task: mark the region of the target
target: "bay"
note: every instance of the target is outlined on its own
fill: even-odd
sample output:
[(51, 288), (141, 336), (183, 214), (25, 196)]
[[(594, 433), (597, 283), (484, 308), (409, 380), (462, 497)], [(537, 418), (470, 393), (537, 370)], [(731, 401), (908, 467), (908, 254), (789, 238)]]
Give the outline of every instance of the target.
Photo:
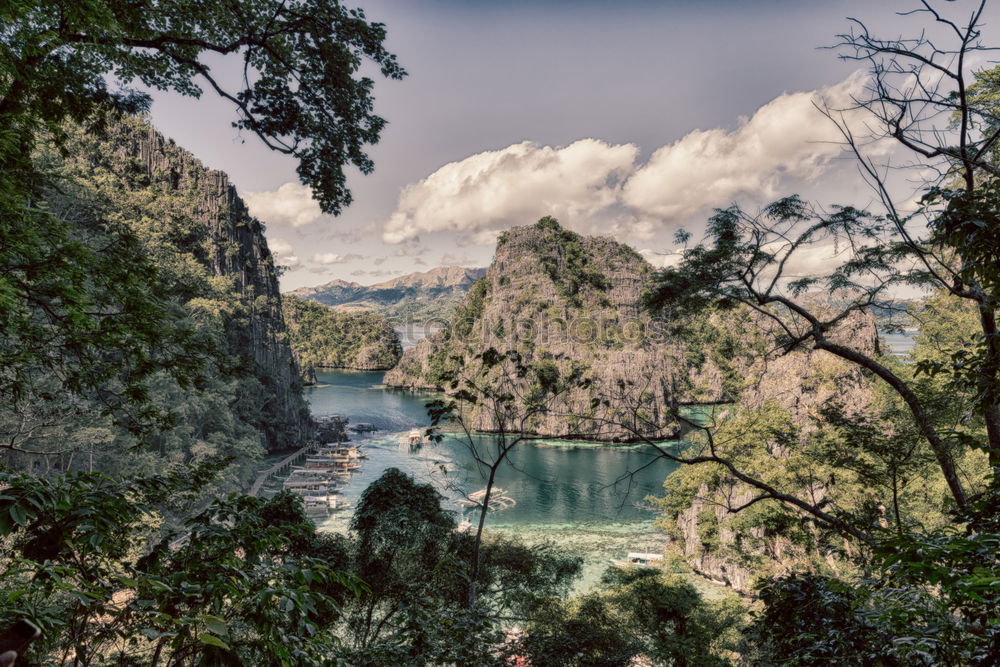
[[(547, 441), (518, 443), (499, 472), (497, 484), (515, 503), (509, 509), (488, 513), (487, 530), (514, 534), (529, 542), (551, 540), (585, 557), (584, 575), (578, 587), (583, 590), (595, 582), (611, 558), (621, 558), (629, 551), (663, 551), (666, 538), (652, 523), (656, 515), (645, 500), (648, 495), (662, 495), (663, 482), (677, 465), (660, 457), (649, 446), (615, 446)], [(351, 435), (369, 456), (343, 489), (341, 497), (353, 507), (364, 489), (387, 469), (393, 466), (438, 489), (459, 520), (463, 517), (460, 498), (485, 487), (485, 471), (477, 466), (469, 446), (491, 447), (491, 436), (477, 436), (473, 444), (456, 437), (447, 437), (440, 443), (426, 443), (418, 448), (410, 448), (406, 437), (411, 428), (426, 428), (430, 422), (424, 406), (434, 394), (387, 389), (382, 386), (383, 372), (329, 371), (318, 373), (318, 384), (305, 390), (314, 415), (339, 414), (349, 417), (351, 424), (370, 423), (380, 431), (367, 436)], [(350, 518), (349, 511), (333, 515), (320, 526), (323, 530), (345, 531)]]

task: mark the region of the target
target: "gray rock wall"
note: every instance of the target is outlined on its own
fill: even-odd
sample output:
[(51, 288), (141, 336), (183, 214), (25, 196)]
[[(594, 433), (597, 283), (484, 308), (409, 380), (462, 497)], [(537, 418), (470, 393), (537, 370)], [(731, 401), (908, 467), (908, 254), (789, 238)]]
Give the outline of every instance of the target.
[(277, 272), (265, 238), (263, 225), (252, 217), (225, 173), (207, 168), (189, 152), (167, 139), (146, 122), (130, 119), (113, 126), (109, 142), (118, 149), (121, 163), (137, 162), (149, 183), (159, 189), (186, 197), (189, 216), (201, 226), (195, 255), (215, 276), (228, 278), (246, 308), (246, 317), (234, 318), (226, 328), (233, 351), (249, 360), (264, 389), (263, 405), (268, 416), (259, 423), (270, 451), (299, 447), (311, 434), (312, 422), (301, 392), (301, 377), (287, 341), (286, 329), (282, 314)]

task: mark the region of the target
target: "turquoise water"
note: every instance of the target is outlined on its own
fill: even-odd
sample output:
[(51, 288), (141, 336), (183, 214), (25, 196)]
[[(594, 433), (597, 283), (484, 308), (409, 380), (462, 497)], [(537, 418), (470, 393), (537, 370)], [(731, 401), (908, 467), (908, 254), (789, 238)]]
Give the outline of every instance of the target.
[[(664, 480), (677, 466), (644, 446), (615, 447), (524, 442), (516, 445), (499, 471), (496, 484), (516, 503), (510, 508), (488, 514), (487, 530), (512, 533), (531, 541), (550, 539), (585, 556), (585, 584), (596, 580), (610, 558), (622, 557), (628, 551), (662, 551), (666, 539), (653, 525), (654, 512), (644, 506), (646, 495), (661, 495)], [(437, 488), (445, 496), (448, 507), (461, 516), (460, 497), (484, 488), (487, 474), (475, 464), (471, 446), (487, 453), (496, 443), (490, 436), (478, 436), (471, 442), (451, 436), (440, 443), (428, 443), (415, 450), (405, 442), (409, 429), (429, 426), (424, 404), (434, 395), (383, 389), (381, 372), (330, 371), (318, 373), (319, 385), (305, 390), (314, 414), (343, 414), (354, 424), (367, 421), (381, 430), (369, 437), (351, 436), (369, 454), (343, 491), (344, 500), (355, 505), (361, 492), (387, 468), (396, 467)], [(322, 525), (327, 530), (345, 530), (350, 514), (344, 513), (333, 516)]]
[[(516, 503), (510, 508), (495, 513), (495, 521), (506, 525), (529, 524), (573, 525), (649, 521), (654, 514), (641, 506), (646, 496), (660, 493), (664, 479), (677, 465), (659, 457), (653, 449), (641, 446), (617, 447), (526, 441), (515, 445), (499, 469), (495, 483)], [(475, 463), (474, 450), (483, 458), (490, 458), (497, 444), (493, 436), (448, 436), (440, 443), (426, 443), (414, 450), (405, 438), (412, 427), (424, 428), (430, 425), (424, 405), (433, 395), (381, 388), (382, 372), (335, 371), (318, 373), (319, 386), (306, 389), (314, 414), (343, 414), (353, 423), (369, 422), (381, 430), (367, 438), (352, 434), (352, 439), (362, 444), (369, 457), (344, 490), (345, 499), (351, 502), (388, 467), (396, 467), (438, 488), (449, 500), (449, 507), (459, 510), (458, 499), (485, 487), (488, 470)]]
[(880, 336), (886, 344), (889, 353), (898, 356), (906, 356), (914, 349), (915, 341), (914, 342), (915, 331), (907, 331), (900, 333), (884, 333)]

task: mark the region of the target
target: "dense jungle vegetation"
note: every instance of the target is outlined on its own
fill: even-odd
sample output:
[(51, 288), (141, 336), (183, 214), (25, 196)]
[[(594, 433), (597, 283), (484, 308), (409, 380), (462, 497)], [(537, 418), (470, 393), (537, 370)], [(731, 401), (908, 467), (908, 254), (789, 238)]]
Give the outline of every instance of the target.
[[(952, 43), (876, 38), (860, 23), (840, 38), (841, 55), (870, 67), (869, 96), (850, 110), (825, 109), (879, 196), (872, 212), (846, 206), (815, 209), (791, 195), (755, 214), (734, 206), (719, 210), (677, 266), (659, 272), (644, 297), (645, 307), (683, 337), (726, 342), (726, 376), (735, 400), (709, 424), (693, 423), (680, 411), (661, 416), (691, 429), (688, 448), (656, 450), (680, 463), (659, 503), (675, 555), (662, 570), (609, 570), (597, 590), (570, 597), (580, 560), (560, 549), (460, 531), (434, 489), (391, 469), (366, 490), (343, 537), (319, 533), (290, 494), (265, 500), (236, 493), (263, 452), (308, 438), (308, 415), (292, 380), (278, 387), (273, 378), (295, 368), (272, 354), (285, 334), (273, 269), (257, 221), (206, 201), (182, 184), (208, 177), (200, 165), (153, 180), (148, 163), (118, 147), (150, 131), (139, 118), (150, 98), (113, 82), (132, 81), (193, 96), (218, 93), (237, 106), (236, 125), (297, 162), (299, 175), (328, 214), (351, 203), (344, 169), (372, 170), (366, 151), (383, 129), (362, 64), (393, 80), (406, 74), (384, 47), (385, 27), (328, 0), (155, 1), (69, 0), (0, 6), (0, 455), (0, 628), (28, 617), (44, 631), (20, 658), (21, 664), (135, 665), (329, 664), (664, 665), (992, 665), (1000, 661), (1000, 277), (1000, 68), (972, 72), (968, 60), (984, 52), (981, 3), (964, 22), (950, 23), (928, 3), (917, 10), (944, 27)], [(544, 410), (550, 397), (581, 379), (552, 365), (525, 366), (517, 355), (485, 350), (478, 357), (482, 375), (508, 382), (486, 387), (441, 361), (455, 401), (478, 402), (502, 417), (524, 409), (507, 389), (528, 378), (530, 410)], [(892, 359), (862, 336), (870, 307), (884, 309), (899, 286), (922, 292), (908, 314), (921, 325), (912, 359)], [(904, 208), (848, 119), (854, 112), (909, 154), (924, 182), (916, 209)], [(577, 236), (543, 220), (542, 228), (559, 237), (563, 263), (546, 264), (568, 299), (606, 284), (580, 251)], [(788, 258), (804, 248), (837, 240), (856, 252), (824, 277), (784, 276)], [(728, 572), (749, 597), (706, 601), (680, 572), (692, 566)], [(239, 59), (249, 74), (230, 90), (205, 63), (205, 54)], [(480, 308), (486, 283), (474, 289), (466, 308)], [(213, 233), (230, 224), (236, 238)]]
[(318, 368), (339, 368), (384, 370), (394, 367), (402, 354), (400, 339), (384, 316), (373, 313), (353, 313), (339, 312), (327, 306), (292, 295), (284, 295), (282, 299), (283, 314), (289, 333), (291, 347), (303, 369)]

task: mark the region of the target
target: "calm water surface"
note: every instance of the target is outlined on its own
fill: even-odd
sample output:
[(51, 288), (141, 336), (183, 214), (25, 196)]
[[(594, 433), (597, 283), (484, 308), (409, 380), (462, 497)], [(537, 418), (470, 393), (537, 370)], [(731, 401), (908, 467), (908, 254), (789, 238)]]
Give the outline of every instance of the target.
[[(666, 476), (676, 467), (672, 462), (660, 459), (647, 447), (607, 447), (588, 444), (564, 445), (525, 442), (517, 445), (499, 471), (497, 483), (517, 504), (494, 515), (495, 521), (507, 524), (591, 524), (641, 521), (653, 518), (651, 511), (637, 507), (647, 495), (660, 493)], [(424, 405), (433, 395), (382, 389), (382, 372), (319, 372), (319, 385), (306, 390), (314, 414), (341, 414), (349, 417), (352, 424), (368, 421), (380, 430), (371, 437), (352, 436), (370, 454), (361, 471), (354, 475), (344, 493), (350, 501), (387, 468), (394, 466), (436, 487), (451, 501), (484, 488), (487, 471), (478, 468), (470, 450), (471, 444), (486, 452), (496, 445), (492, 436), (477, 436), (472, 444), (463, 438), (447, 436), (442, 443), (426, 443), (413, 452), (405, 439), (410, 429), (430, 425)]]
[[(611, 558), (619, 558), (629, 551), (663, 552), (665, 537), (653, 524), (655, 513), (643, 507), (646, 495), (661, 495), (663, 481), (677, 466), (666, 460), (653, 460), (651, 453), (643, 447), (561, 446), (523, 442), (517, 446), (500, 472), (497, 484), (517, 503), (509, 509), (489, 514), (486, 529), (516, 535), (528, 543), (550, 540), (585, 557), (583, 575), (576, 588), (584, 591), (596, 582)], [(352, 439), (363, 446), (369, 456), (342, 492), (345, 500), (354, 506), (364, 488), (390, 467), (396, 467), (437, 488), (446, 497), (448, 506), (461, 515), (458, 499), (485, 486), (485, 476), (476, 466), (466, 443), (453, 438), (412, 451), (404, 439), (411, 428), (425, 428), (429, 423), (424, 405), (434, 395), (383, 389), (383, 372), (330, 371), (318, 373), (319, 385), (305, 390), (314, 414), (339, 414), (347, 416), (352, 424), (371, 422), (380, 431), (367, 437), (352, 434)], [(912, 333), (882, 335), (891, 352), (902, 355), (913, 348)], [(344, 531), (350, 518), (349, 513), (336, 514), (322, 525), (324, 530)], [(694, 578), (694, 582), (708, 597), (718, 597), (719, 589)], [(489, 447), (490, 438), (482, 437), (476, 444)]]
[[(585, 556), (584, 584), (592, 583), (607, 564), (608, 558), (623, 556), (628, 551), (663, 551), (664, 535), (652, 526), (655, 513), (643, 507), (646, 495), (661, 495), (663, 482), (677, 465), (656, 457), (645, 447), (607, 447), (588, 444), (566, 445), (523, 443), (517, 445), (500, 471), (497, 484), (516, 504), (509, 509), (489, 513), (487, 529), (516, 534), (527, 541), (550, 539)], [(343, 498), (354, 506), (361, 492), (387, 468), (396, 467), (437, 488), (447, 499), (447, 505), (461, 515), (458, 499), (485, 486), (485, 472), (477, 468), (466, 441), (449, 437), (439, 444), (428, 443), (413, 452), (404, 439), (411, 428), (430, 425), (424, 405), (433, 395), (382, 388), (383, 372), (328, 371), (318, 373), (319, 385), (305, 389), (314, 415), (339, 414), (349, 417), (351, 425), (368, 421), (380, 430), (368, 438), (352, 434), (352, 440), (362, 445), (369, 457), (343, 490)], [(332, 516), (322, 527), (328, 530), (344, 530), (350, 517), (347, 513)], [(490, 447), (495, 442), (484, 435), (475, 441), (478, 447)]]

